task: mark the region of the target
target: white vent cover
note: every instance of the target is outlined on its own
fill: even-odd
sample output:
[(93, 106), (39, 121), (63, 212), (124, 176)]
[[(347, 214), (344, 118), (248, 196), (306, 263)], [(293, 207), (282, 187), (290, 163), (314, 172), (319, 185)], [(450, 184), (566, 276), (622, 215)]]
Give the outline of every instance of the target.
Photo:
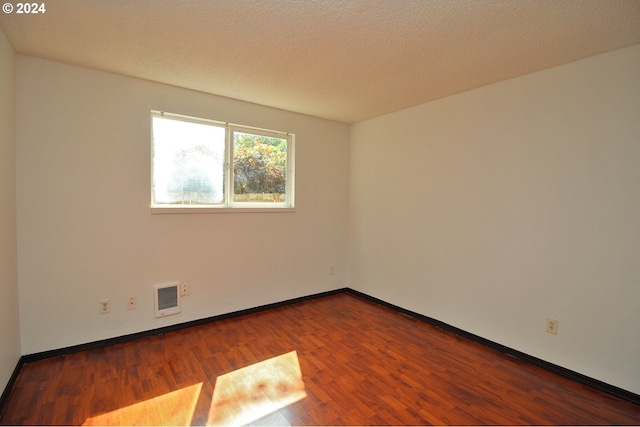
[(180, 281), (173, 281), (171, 282), (165, 282), (154, 285), (154, 301), (155, 317), (158, 318), (179, 313), (181, 311), (180, 304)]

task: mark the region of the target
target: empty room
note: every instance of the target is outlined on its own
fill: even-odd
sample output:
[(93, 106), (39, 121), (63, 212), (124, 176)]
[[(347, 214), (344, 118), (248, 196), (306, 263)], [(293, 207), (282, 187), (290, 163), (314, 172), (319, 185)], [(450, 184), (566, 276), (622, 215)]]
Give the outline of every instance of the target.
[(640, 2), (634, 0), (486, 1), (368, 0), (48, 0), (29, 3), (4, 0), (0, 14), (0, 386), (0, 425), (640, 425)]

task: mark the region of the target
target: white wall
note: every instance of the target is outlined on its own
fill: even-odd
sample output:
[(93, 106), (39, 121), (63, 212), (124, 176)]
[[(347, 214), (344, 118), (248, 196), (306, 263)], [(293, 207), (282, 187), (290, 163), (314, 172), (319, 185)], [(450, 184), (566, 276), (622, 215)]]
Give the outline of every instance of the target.
[(0, 259), (0, 316), (0, 393), (3, 391), (15, 368), (20, 356), (20, 344), (18, 300), (17, 253), (16, 240), (16, 206), (15, 127), (16, 104), (15, 73), (15, 53), (0, 29), (0, 196), (2, 200), (0, 204)]
[[(350, 167), (350, 287), (378, 298), (437, 319), (467, 331), (635, 393), (640, 393), (640, 108), (640, 45), (627, 48), (475, 90), (353, 125), (351, 132)], [(547, 316), (559, 318), (559, 336), (544, 332)]]
[[(347, 229), (348, 125), (337, 123), (177, 88), (19, 55), (17, 59), (17, 151), (18, 241), (22, 353), (28, 354), (137, 332), (344, 287), (346, 283)], [(192, 214), (150, 214), (150, 109), (160, 110), (296, 133), (296, 213)], [(152, 284), (168, 280), (180, 280), (190, 285), (190, 295), (183, 299), (183, 313), (158, 320), (153, 318)], [(111, 314), (98, 315), (98, 300), (111, 298)], [(127, 296), (137, 296), (137, 310), (126, 310)], [(331, 265), (336, 267), (335, 275), (328, 274)]]

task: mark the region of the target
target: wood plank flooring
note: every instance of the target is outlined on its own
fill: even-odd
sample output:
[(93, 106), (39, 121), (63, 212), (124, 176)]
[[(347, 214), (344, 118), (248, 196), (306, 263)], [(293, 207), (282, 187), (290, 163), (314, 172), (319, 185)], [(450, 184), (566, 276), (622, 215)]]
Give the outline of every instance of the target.
[[(253, 421), (257, 425), (268, 423), (302, 425), (640, 425), (640, 406), (585, 386), (352, 295), (343, 293), (125, 343), (27, 364), (23, 368), (0, 418), (0, 423), (12, 425), (80, 425), (100, 424), (161, 425), (166, 424), (205, 425), (210, 418), (216, 380), (219, 376), (295, 351), (302, 376), (305, 397), (275, 411), (268, 417)], [(264, 392), (267, 383), (259, 383), (252, 392), (242, 391), (246, 399), (267, 401)]]

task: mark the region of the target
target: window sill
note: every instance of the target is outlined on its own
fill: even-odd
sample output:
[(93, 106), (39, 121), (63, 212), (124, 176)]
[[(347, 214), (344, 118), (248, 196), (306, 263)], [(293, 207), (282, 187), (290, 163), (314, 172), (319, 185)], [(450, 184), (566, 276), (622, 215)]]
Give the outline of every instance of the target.
[(211, 214), (256, 213), (291, 213), (295, 212), (295, 208), (291, 207), (239, 207), (231, 207), (227, 206), (215, 207), (208, 206), (204, 207), (200, 206), (170, 206), (166, 207), (162, 206), (151, 206), (151, 214)]

